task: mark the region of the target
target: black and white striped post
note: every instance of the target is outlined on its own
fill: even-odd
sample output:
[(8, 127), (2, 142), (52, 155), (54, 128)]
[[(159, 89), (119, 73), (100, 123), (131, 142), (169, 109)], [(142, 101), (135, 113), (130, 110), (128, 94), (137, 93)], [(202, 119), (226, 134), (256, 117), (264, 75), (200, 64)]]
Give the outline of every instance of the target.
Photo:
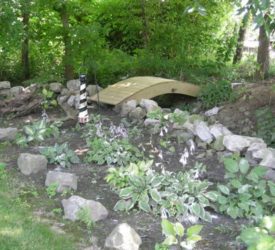
[(79, 109), (78, 122), (82, 124), (89, 122), (89, 116), (87, 106), (87, 100), (86, 83), (86, 75), (82, 74), (81, 76), (80, 74), (80, 100)]

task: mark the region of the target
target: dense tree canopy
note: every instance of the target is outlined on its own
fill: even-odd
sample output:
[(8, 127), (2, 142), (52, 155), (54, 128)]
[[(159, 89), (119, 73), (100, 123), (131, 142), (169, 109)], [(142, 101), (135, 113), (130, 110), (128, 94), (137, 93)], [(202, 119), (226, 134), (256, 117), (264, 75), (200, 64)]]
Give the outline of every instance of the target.
[[(227, 63), (232, 61), (236, 45), (238, 31), (236, 29), (238, 24), (232, 16), (235, 10), (242, 7), (241, 11), (251, 10), (259, 25), (264, 27), (270, 34), (274, 28), (273, 1), (248, 0), (245, 6), (240, 6), (232, 0), (199, 0), (195, 1), (187, 0), (171, 0), (167, 1), (155, 0), (108, 0), (104, 1), (94, 0), (52, 0), (48, 1), (38, 0), (0, 0), (0, 79), (8, 79), (16, 82), (24, 80), (37, 79), (43, 81), (70, 79), (76, 77), (81, 72), (88, 73), (90, 82), (97, 78), (101, 84), (105, 85), (128, 75), (156, 75), (179, 78), (185, 75), (192, 75), (193, 70), (207, 71), (214, 74)], [(263, 2), (260, 8), (258, 2)]]

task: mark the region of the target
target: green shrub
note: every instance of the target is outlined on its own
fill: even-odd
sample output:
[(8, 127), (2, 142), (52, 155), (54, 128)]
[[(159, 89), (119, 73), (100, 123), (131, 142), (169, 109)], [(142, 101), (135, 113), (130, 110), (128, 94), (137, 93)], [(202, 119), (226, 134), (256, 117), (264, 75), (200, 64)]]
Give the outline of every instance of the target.
[(224, 80), (216, 82), (207, 84), (206, 86), (202, 87), (202, 92), (201, 90), (200, 98), (202, 101), (203, 107), (208, 109), (214, 107), (214, 106), (218, 106), (225, 102), (234, 100), (235, 97), (233, 91), (229, 82)]

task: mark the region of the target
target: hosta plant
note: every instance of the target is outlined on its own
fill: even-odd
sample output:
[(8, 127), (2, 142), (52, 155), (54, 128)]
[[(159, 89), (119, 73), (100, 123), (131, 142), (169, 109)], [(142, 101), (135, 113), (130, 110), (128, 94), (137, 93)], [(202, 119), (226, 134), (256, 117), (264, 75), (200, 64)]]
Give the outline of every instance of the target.
[(160, 249), (164, 250), (166, 249), (168, 250), (170, 246), (179, 245), (182, 249), (186, 249), (190, 250), (195, 248), (197, 242), (201, 240), (202, 239), (200, 235), (199, 234), (201, 231), (203, 227), (202, 225), (195, 225), (188, 228), (187, 229), (185, 233), (185, 229), (182, 224), (178, 222), (174, 223), (173, 223), (166, 219), (163, 219), (161, 223), (162, 231), (162, 232), (165, 236), (165, 240), (160, 244), (156, 244), (155, 250), (159, 250)]
[(80, 162), (80, 160), (73, 150), (69, 149), (68, 145), (69, 144), (65, 143), (61, 145), (55, 144), (54, 147), (47, 147), (40, 150), (40, 153), (46, 157), (48, 159), (49, 163), (54, 164), (60, 165), (62, 167), (67, 168), (71, 167), (72, 164), (76, 164)]
[(217, 197), (218, 209), (220, 212), (228, 214), (232, 218), (242, 217), (251, 218), (261, 218), (263, 215), (272, 213), (274, 211), (275, 201), (275, 184), (272, 182), (264, 179), (267, 169), (260, 166), (250, 167), (248, 162), (245, 158), (232, 157), (223, 159), (226, 172), (225, 178), (227, 183), (223, 184), (218, 184), (217, 187), (218, 191), (216, 193)]
[(21, 146), (25, 146), (29, 143), (34, 142), (41, 142), (45, 140), (48, 137), (52, 136), (57, 137), (59, 134), (59, 128), (61, 124), (56, 122), (51, 124), (48, 123), (43, 120), (40, 120), (42, 121), (35, 122), (29, 125), (24, 126), (23, 129), (23, 133), (18, 134), (16, 139), (16, 143)]
[(87, 142), (90, 149), (87, 153), (86, 160), (89, 163), (93, 162), (99, 165), (107, 164), (108, 165), (113, 165), (126, 166), (132, 162), (136, 162), (140, 160), (144, 157), (142, 152), (138, 148), (133, 145), (126, 139), (118, 139), (111, 141), (109, 141), (103, 138), (95, 138)]
[(247, 247), (248, 250), (274, 250), (275, 248), (275, 236), (274, 238), (275, 230), (275, 216), (265, 216), (259, 226), (255, 227), (251, 227), (243, 229), (239, 237), (238, 238), (243, 242), (244, 242)]
[[(209, 213), (205, 208), (207, 207), (211, 207), (211, 201), (215, 201), (216, 196), (210, 191), (208, 189), (211, 184), (207, 181), (202, 181), (198, 179), (198, 168), (203, 165), (197, 164), (195, 168), (184, 173), (180, 172), (178, 174), (167, 172), (161, 174), (150, 169), (143, 174), (142, 175), (132, 174), (127, 177), (123, 176), (123, 187), (119, 192), (120, 199), (117, 203), (114, 209), (122, 211), (128, 211), (134, 208), (137, 208), (146, 212), (152, 212), (157, 214), (164, 213), (170, 216), (186, 216), (191, 215), (206, 221), (211, 221), (211, 217)], [(116, 178), (120, 178), (117, 174)]]

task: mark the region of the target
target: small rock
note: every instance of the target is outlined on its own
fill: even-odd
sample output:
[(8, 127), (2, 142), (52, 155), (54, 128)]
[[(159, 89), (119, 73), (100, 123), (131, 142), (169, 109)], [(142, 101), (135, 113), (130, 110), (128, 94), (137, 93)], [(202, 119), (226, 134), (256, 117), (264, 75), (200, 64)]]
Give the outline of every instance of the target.
[(146, 118), (144, 122), (144, 125), (145, 127), (150, 126), (160, 125), (160, 121), (155, 119), (147, 118)]
[(17, 128), (14, 128), (11, 127), (7, 128), (0, 128), (0, 141), (4, 141), (6, 140), (10, 141), (14, 140), (18, 131)]
[(146, 115), (146, 114), (145, 110), (140, 107), (138, 107), (136, 108), (129, 113), (129, 117), (133, 119), (139, 120), (143, 119)]
[(155, 101), (147, 99), (142, 99), (139, 104), (141, 107), (145, 109), (147, 113), (152, 111), (160, 107), (158, 105)]
[(89, 213), (90, 219), (95, 222), (100, 220), (104, 220), (108, 216), (108, 212), (106, 208), (99, 202), (92, 200), (87, 200), (79, 196), (72, 195), (69, 199), (64, 199), (63, 198), (62, 203), (64, 210), (65, 218), (74, 221), (78, 219), (78, 212), (82, 209), (88, 209)]
[(69, 97), (70, 96), (61, 96), (61, 95), (57, 97), (58, 104), (61, 105), (67, 101)]
[(11, 87), (11, 83), (8, 81), (1, 81), (0, 84), (0, 90), (6, 89), (10, 89)]
[(75, 96), (74, 104), (74, 108), (78, 110), (79, 109), (80, 101), (80, 95), (79, 94)]
[(138, 250), (140, 245), (141, 245), (142, 241), (140, 237), (132, 227), (131, 227), (126, 223), (122, 223), (115, 227), (111, 234), (106, 238), (105, 243), (105, 247), (109, 249), (118, 250)]
[(247, 152), (252, 158), (256, 160), (263, 159), (265, 152), (265, 151), (267, 148), (267, 147), (266, 143), (252, 143), (247, 150)]
[(128, 101), (122, 104), (121, 109), (120, 115), (123, 117), (128, 115), (131, 112), (136, 109), (137, 105), (137, 101), (135, 100), (132, 100)]
[(42, 155), (37, 155), (26, 153), (21, 153), (17, 161), (17, 164), (21, 172), (25, 175), (27, 175), (34, 174), (47, 169), (47, 162), (48, 164), (46, 157)]
[(70, 107), (74, 107), (75, 106), (75, 102), (76, 96), (72, 95), (72, 97), (71, 95), (67, 101), (67, 103)]
[(63, 88), (61, 92), (61, 96), (69, 96), (70, 95), (70, 91), (66, 88)]
[(93, 96), (95, 95), (102, 90), (102, 88), (96, 85), (88, 85), (86, 88), (86, 89), (88, 96)]
[(204, 142), (211, 143), (213, 141), (213, 137), (206, 123), (202, 121), (196, 121), (194, 125), (195, 132), (195, 136), (196, 135)]
[(240, 152), (245, 149), (249, 147), (251, 144), (256, 143), (262, 143), (263, 145), (264, 141), (262, 139), (254, 137), (243, 136), (239, 135), (235, 135), (231, 134), (233, 135), (225, 135), (223, 141), (224, 146), (230, 151), (235, 152)]
[(273, 181), (274, 183), (275, 181), (275, 170), (272, 169), (268, 169), (265, 175), (265, 178)]
[(267, 148), (264, 152), (263, 158), (261, 162), (260, 163), (261, 166), (264, 166), (270, 168), (275, 169), (275, 149), (271, 148)]
[(219, 107), (215, 107), (205, 112), (205, 116), (209, 116), (207, 117), (213, 116), (218, 114), (218, 113), (221, 108)]
[(56, 183), (58, 184), (57, 191), (58, 192), (62, 192), (68, 189), (78, 190), (77, 189), (77, 177), (75, 174), (62, 172), (56, 171), (49, 171), (47, 174), (45, 184), (47, 186), (49, 186)]
[(15, 97), (16, 97), (23, 93), (24, 89), (22, 86), (14, 86), (16, 87), (12, 87), (10, 90), (10, 94)]
[(67, 81), (67, 84), (66, 85), (69, 90), (74, 92), (79, 91), (80, 91), (80, 80), (78, 79), (74, 79), (76, 80), (71, 80)]
[(214, 124), (209, 127), (210, 133), (217, 139), (219, 137), (232, 134), (233, 133), (226, 128), (226, 127), (221, 124)]
[(63, 85), (61, 83), (57, 82), (54, 82), (49, 84), (49, 88), (52, 92), (57, 93), (61, 93), (62, 89), (63, 89)]
[(10, 97), (11, 96), (11, 92), (10, 89), (0, 89), (0, 96), (6, 97)]

